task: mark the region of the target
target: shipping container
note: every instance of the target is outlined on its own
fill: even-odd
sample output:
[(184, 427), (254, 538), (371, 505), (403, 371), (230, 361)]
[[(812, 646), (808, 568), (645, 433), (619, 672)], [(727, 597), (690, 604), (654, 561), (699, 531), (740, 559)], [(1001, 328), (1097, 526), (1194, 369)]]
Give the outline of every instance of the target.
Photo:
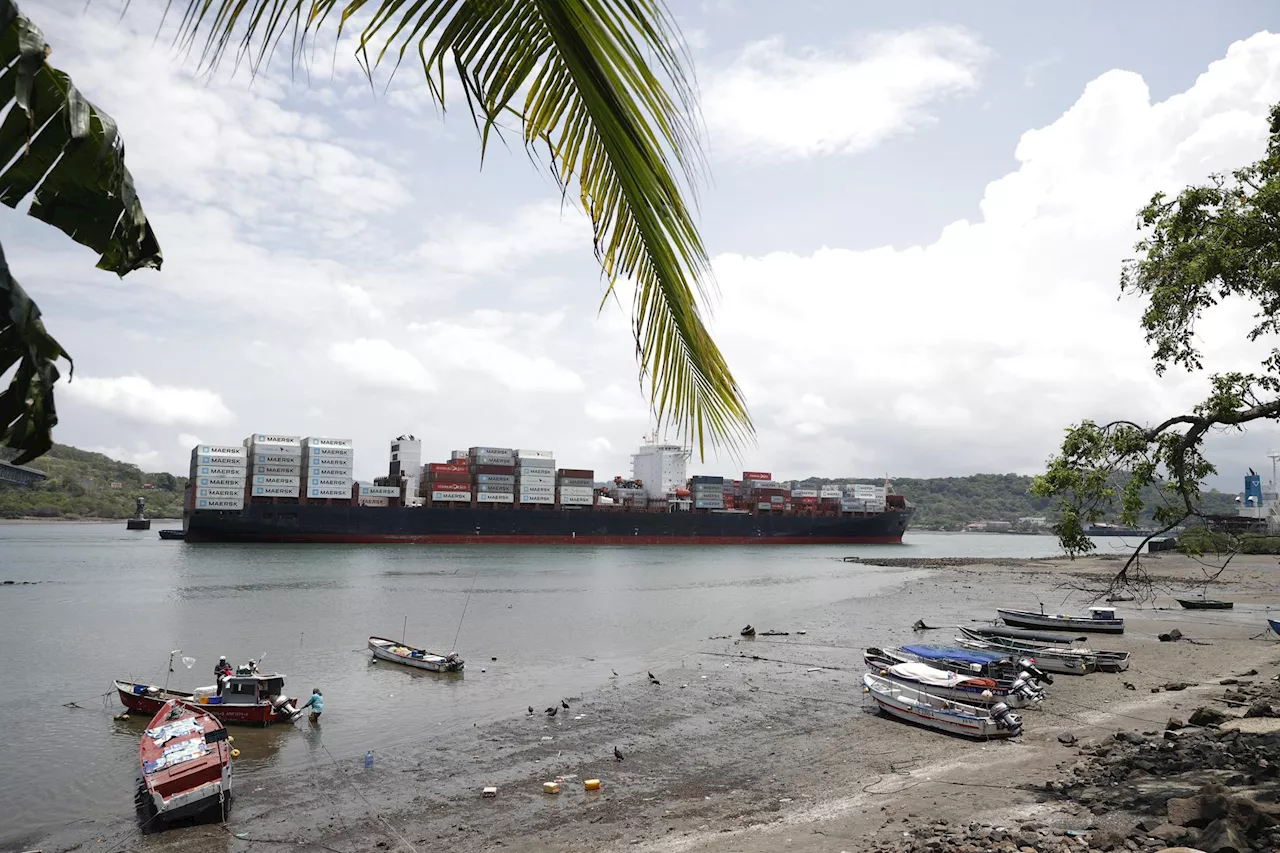
[(695, 508), (714, 509), (720, 509), (724, 508), (722, 501), (700, 500), (695, 502)]
[(803, 506), (816, 506), (819, 502), (819, 498), (816, 496), (801, 496), (797, 498), (793, 498), (793, 502), (797, 502)]
[(531, 476), (520, 476), (516, 479), (520, 484), (525, 485), (555, 486), (555, 478), (550, 476)]
[(493, 484), (505, 484), (509, 485), (514, 484), (516, 479), (514, 475), (490, 474), (479, 474), (475, 476), (476, 483)]
[(511, 466), (516, 463), (516, 458), (512, 455), (482, 454), (470, 458), (471, 464), (478, 465), (504, 465)]
[(193, 466), (191, 473), (193, 477), (206, 476), (239, 479), (242, 483), (246, 476), (246, 468), (227, 466)]
[(471, 484), (466, 481), (451, 480), (453, 481), (431, 481), (431, 491), (451, 492), (462, 491), (471, 491)]
[(510, 456), (514, 455), (514, 450), (510, 448), (480, 447), (471, 447), (467, 452), (468, 457), (474, 457), (484, 455), (491, 455)]
[(308, 477), (306, 483), (307, 487), (338, 488), (345, 489), (349, 494), (354, 486), (353, 482), (350, 478), (342, 477)]
[(774, 495), (770, 497), (770, 502), (775, 505), (783, 505), (786, 499), (782, 496), (778, 495)]
[(474, 465), (470, 467), (473, 474), (512, 475), (516, 474), (514, 465)]
[(238, 498), (243, 499), (244, 495), (244, 490), (243, 485), (236, 487), (197, 487), (194, 495), (198, 498), (208, 498), (223, 499)]
[(756, 472), (744, 471), (742, 475), (742, 480), (761, 481), (771, 481), (772, 477), (771, 473), (765, 472)]
[(357, 506), (364, 506), (387, 507), (390, 503), (390, 498), (383, 496), (371, 496), (362, 494), (357, 498)]
[(488, 483), (480, 483), (475, 486), (476, 493), (501, 493), (512, 494), (515, 490), (514, 484)]
[(301, 478), (297, 476), (255, 475), (252, 479), (252, 485), (291, 486), (296, 493), (301, 485)]
[(250, 493), (252, 497), (289, 497), (298, 498), (300, 489), (296, 486), (292, 487), (284, 485), (252, 485)]
[(464, 463), (455, 464), (435, 463), (430, 463), (427, 467), (428, 472), (435, 473), (460, 474), (464, 475), (470, 473), (470, 468), (468, 464)]
[(303, 459), (333, 460), (346, 460), (353, 459), (354, 454), (352, 448), (348, 447), (313, 446), (305, 446), (303, 449)]
[(264, 434), (255, 434), (247, 438), (244, 442), (246, 446), (257, 443), (281, 445), (300, 446), (302, 440), (301, 436), (295, 436)]
[(545, 495), (541, 494), (522, 494), (518, 496), (518, 502), (524, 504), (536, 504), (549, 505), (554, 504), (555, 500), (554, 496), (549, 494)]
[(254, 454), (251, 458), (255, 467), (259, 465), (278, 465), (282, 466), (297, 465), (301, 465), (300, 457), (276, 454)]
[(470, 502), (472, 493), (468, 490), (432, 490), (430, 493), (432, 502)]
[(197, 498), (194, 505), (196, 509), (237, 510), (243, 509), (244, 505), (243, 492), (239, 497), (233, 498)]
[(260, 465), (254, 464), (250, 466), (250, 470), (253, 475), (262, 475), (285, 476), (301, 477), (303, 470), (300, 464), (290, 465)]
[(349, 438), (336, 438), (308, 437), (303, 439), (301, 443), (303, 447), (308, 448), (314, 451), (321, 448), (342, 448), (350, 450), (353, 449), (353, 440)]
[(514, 503), (514, 494), (510, 492), (481, 492), (476, 494), (476, 499), (478, 503)]
[(516, 490), (523, 495), (527, 494), (534, 495), (546, 495), (551, 496), (555, 494), (555, 490), (553, 485), (528, 485), (520, 484)]
[(560, 486), (557, 491), (560, 495), (589, 496), (594, 494), (594, 489), (585, 487), (578, 487)]
[(353, 469), (349, 466), (321, 465), (310, 465), (303, 469), (301, 473), (303, 477), (339, 477), (349, 479), (353, 479)]
[(245, 484), (244, 478), (224, 477), (198, 477), (195, 485), (198, 487), (225, 488), (238, 489), (242, 490)]
[(192, 456), (220, 456), (235, 457), (243, 459), (247, 456), (246, 449), (242, 446), (228, 445), (199, 445), (192, 449)]
[(722, 484), (725, 479), (721, 476), (698, 475), (691, 478), (691, 482), (695, 484), (701, 483), (710, 484)]
[(594, 471), (585, 469), (558, 469), (557, 476), (564, 478), (583, 479), (594, 480)]
[(537, 460), (519, 460), (517, 464), (517, 470), (521, 472), (535, 472), (544, 473), (549, 476), (554, 476), (555, 472), (554, 463), (549, 461), (548, 464), (542, 464)]
[(772, 510), (773, 504), (766, 502), (757, 503), (757, 510)]
[(561, 495), (558, 500), (562, 505), (585, 506), (589, 506), (594, 504), (594, 497), (591, 495), (580, 496), (574, 495)]
[(302, 455), (302, 447), (295, 445), (290, 445), (259, 443), (252, 443), (247, 449), (250, 456), (264, 454), (295, 457), (295, 459), (299, 459)]
[(562, 486), (594, 488), (594, 480), (589, 478), (580, 478), (562, 477), (557, 479), (557, 483)]
[(358, 495), (366, 497), (382, 497), (387, 498), (400, 496), (400, 491), (399, 487), (368, 485), (361, 483), (358, 487)]
[(518, 458), (525, 459), (533, 459), (554, 460), (554, 455), (553, 451), (523, 449), (519, 449), (514, 453)]
[(455, 450), (451, 452), (451, 459), (457, 462), (468, 462), (468, 452), (464, 450)]
[(193, 462), (198, 466), (218, 466), (243, 468), (247, 467), (247, 459), (243, 456), (233, 456), (210, 454), (193, 455)]
[(350, 499), (352, 491), (350, 484), (344, 488), (333, 486), (320, 486), (308, 485), (306, 488), (306, 497), (311, 498), (345, 498)]
[(819, 497), (819, 492), (815, 489), (793, 489), (791, 492), (791, 498), (815, 498)]

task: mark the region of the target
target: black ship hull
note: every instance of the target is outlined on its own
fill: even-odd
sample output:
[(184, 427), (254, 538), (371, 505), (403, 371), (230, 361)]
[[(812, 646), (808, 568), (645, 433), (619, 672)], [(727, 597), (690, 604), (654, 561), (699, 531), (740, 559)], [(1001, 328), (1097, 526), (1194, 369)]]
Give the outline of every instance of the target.
[(184, 520), (186, 542), (486, 544), (602, 545), (899, 544), (915, 509), (910, 507), (863, 515), (780, 515), (736, 513), (649, 512), (614, 509), (503, 508), (493, 509), (427, 507), (399, 508), (304, 504), (251, 504), (238, 511), (187, 510)]

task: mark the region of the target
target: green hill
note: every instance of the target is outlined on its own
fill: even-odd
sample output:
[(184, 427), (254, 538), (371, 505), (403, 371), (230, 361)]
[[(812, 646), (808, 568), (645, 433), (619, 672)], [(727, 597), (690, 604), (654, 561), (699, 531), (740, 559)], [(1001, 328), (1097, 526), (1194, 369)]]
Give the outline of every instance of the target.
[(94, 518), (121, 519), (133, 516), (136, 497), (145, 497), (147, 517), (181, 518), (183, 493), (187, 480), (167, 473), (147, 473), (134, 465), (117, 461), (103, 454), (85, 451), (56, 443), (52, 449), (29, 466), (48, 474), (48, 479), (29, 486), (17, 486), (0, 483), (0, 518)]

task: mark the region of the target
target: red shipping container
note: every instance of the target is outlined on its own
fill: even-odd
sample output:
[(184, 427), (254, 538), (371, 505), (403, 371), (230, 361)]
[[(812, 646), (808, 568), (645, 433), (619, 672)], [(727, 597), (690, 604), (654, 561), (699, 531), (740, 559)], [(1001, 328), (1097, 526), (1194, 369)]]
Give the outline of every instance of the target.
[(816, 506), (819, 501), (819, 497), (801, 497), (797, 499), (794, 499), (802, 505), (807, 506)]
[(469, 482), (433, 482), (431, 485), (431, 491), (450, 492), (469, 492), (473, 489)]
[(574, 479), (594, 479), (594, 471), (583, 469), (558, 469), (557, 476)]
[(477, 465), (471, 467), (472, 473), (483, 474), (488, 474), (511, 475), (515, 474), (515, 466), (491, 465)]
[(773, 480), (771, 473), (765, 472), (754, 472), (744, 471), (742, 477), (744, 480), (767, 481)]
[(459, 474), (469, 474), (470, 470), (469, 466), (465, 464), (432, 463), (427, 466), (430, 473)]

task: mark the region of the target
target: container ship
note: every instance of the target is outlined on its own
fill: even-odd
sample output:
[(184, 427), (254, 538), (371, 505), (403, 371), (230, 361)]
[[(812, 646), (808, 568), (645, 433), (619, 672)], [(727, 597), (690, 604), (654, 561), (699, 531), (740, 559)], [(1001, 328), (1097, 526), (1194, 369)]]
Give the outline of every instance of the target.
[(354, 480), (354, 446), (350, 439), (260, 434), (247, 437), (242, 443), (193, 447), (184, 511), (185, 542), (621, 545), (900, 544), (915, 509), (887, 484), (810, 485), (775, 481), (769, 472), (742, 471), (741, 478), (685, 474), (690, 451), (649, 437), (632, 457), (632, 478), (598, 482), (594, 470), (559, 468), (551, 451), (479, 446), (453, 452), (447, 461), (422, 463), (422, 441), (408, 434), (391, 442), (389, 474), (366, 483)]

